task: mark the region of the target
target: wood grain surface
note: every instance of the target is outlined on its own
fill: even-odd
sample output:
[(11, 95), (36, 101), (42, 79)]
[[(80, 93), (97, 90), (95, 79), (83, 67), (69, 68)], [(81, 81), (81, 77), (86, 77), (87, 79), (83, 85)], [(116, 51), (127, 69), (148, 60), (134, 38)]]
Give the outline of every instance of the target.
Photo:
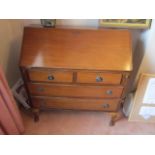
[(47, 108), (64, 109), (69, 109), (86, 110), (93, 110), (110, 111), (116, 111), (118, 109), (119, 105), (119, 99), (94, 99), (86, 98), (88, 99), (76, 98), (77, 99), (73, 98), (55, 97), (32, 97), (32, 99), (34, 107), (39, 108)]
[(20, 66), (25, 67), (39, 67), (71, 69), (84, 69), (105, 70), (124, 71), (128, 71), (132, 70), (132, 57), (131, 38), (130, 33), (126, 30), (104, 30), (100, 29), (96, 30), (72, 29), (35, 28), (27, 27), (24, 30), (24, 34), (22, 48), (22, 52), (20, 62)]
[[(58, 96), (75, 97), (93, 97), (97, 98), (99, 97), (103, 98), (105, 97), (110, 98), (121, 97), (123, 89), (123, 87), (121, 86), (90, 86), (78, 85), (74, 85), (56, 84), (45, 84), (39, 83), (41, 84), (32, 83), (28, 83), (28, 85), (31, 95), (51, 96)], [(108, 92), (111, 91), (111, 92), (109, 95)]]

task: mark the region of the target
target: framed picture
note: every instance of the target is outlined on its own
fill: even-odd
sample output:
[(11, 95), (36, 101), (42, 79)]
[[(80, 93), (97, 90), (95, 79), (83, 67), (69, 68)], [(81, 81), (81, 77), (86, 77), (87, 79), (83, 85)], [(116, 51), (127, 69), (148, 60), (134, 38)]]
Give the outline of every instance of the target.
[(151, 24), (151, 19), (101, 19), (99, 22), (100, 27), (106, 27), (121, 28), (129, 28), (142, 29), (146, 29), (150, 28)]
[(151, 123), (155, 123), (155, 89), (155, 74), (150, 74), (142, 73), (139, 80), (137, 89), (134, 95), (133, 99), (132, 106), (129, 118), (129, 121), (146, 122)]
[(56, 19), (41, 19), (41, 25), (44, 27), (53, 27), (54, 28), (56, 24)]

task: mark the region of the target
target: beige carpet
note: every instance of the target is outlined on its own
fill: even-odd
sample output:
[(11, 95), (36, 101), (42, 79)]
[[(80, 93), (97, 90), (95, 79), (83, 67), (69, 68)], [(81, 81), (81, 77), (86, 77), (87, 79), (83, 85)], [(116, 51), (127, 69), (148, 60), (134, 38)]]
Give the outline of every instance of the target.
[(38, 134), (63, 135), (61, 134), (70, 135), (74, 135), (72, 134), (79, 135), (83, 135), (87, 134), (94, 135), (101, 135), (130, 134), (155, 134), (155, 124), (151, 124), (132, 122), (128, 122), (126, 118), (124, 118), (116, 123), (113, 127), (109, 126), (109, 124), (110, 116), (107, 114), (102, 112), (76, 111), (59, 111), (53, 110), (55, 111), (51, 111), (41, 112), (40, 117), (40, 121), (36, 123), (35, 121), (34, 123), (32, 116), (31, 116), (24, 112), (22, 112), (22, 114), (25, 126), (25, 134)]

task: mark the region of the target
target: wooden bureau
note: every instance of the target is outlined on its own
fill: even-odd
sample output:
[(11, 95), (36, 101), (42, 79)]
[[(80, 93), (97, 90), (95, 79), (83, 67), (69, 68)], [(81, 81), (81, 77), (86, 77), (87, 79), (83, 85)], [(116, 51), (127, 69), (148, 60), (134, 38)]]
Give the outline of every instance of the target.
[(126, 30), (105, 30), (101, 29), (95, 30), (73, 29), (47, 28), (40, 28), (26, 27), (24, 30), (24, 34), (20, 62), (20, 67), (22, 75), (29, 98), (29, 102), (34, 112), (35, 120), (39, 120), (39, 110), (52, 108), (57, 109), (89, 110), (95, 110), (108, 112), (112, 115), (111, 124), (113, 124), (119, 118), (119, 114), (121, 110), (121, 106), (126, 96), (126, 92), (130, 74), (132, 70), (132, 50), (130, 33)]

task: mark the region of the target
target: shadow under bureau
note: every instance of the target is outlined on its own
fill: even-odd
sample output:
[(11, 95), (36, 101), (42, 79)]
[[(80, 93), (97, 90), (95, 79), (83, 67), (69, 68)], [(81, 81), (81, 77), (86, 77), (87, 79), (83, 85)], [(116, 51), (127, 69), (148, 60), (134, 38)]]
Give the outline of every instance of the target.
[(121, 115), (121, 108), (127, 93), (127, 87), (132, 69), (132, 50), (130, 33), (126, 30), (94, 29), (92, 30), (80, 29), (41, 28), (25, 27), (24, 32), (20, 62), (20, 68), (29, 99), (29, 103), (33, 109), (35, 120), (39, 120), (39, 110), (46, 109), (60, 109), (83, 110), (94, 110), (108, 112), (111, 114), (112, 118), (110, 123), (113, 124)]

